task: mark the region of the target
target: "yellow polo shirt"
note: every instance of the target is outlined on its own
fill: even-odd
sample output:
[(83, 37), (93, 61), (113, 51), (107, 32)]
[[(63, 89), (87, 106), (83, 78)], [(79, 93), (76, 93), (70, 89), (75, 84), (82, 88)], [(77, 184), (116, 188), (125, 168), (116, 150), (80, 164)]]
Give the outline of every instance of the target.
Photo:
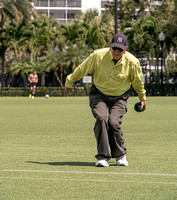
[(126, 52), (118, 62), (114, 65), (112, 54), (109, 48), (105, 48), (103, 49), (95, 50), (92, 54), (75, 69), (73, 73), (67, 76), (65, 86), (71, 89), (74, 82), (79, 80), (89, 73), (94, 73), (94, 83), (97, 89), (106, 95), (111, 96), (119, 96), (129, 90), (132, 85), (135, 90), (138, 94), (139, 100), (146, 100), (146, 92), (144, 88), (142, 70), (141, 71), (139, 60), (130, 53)]

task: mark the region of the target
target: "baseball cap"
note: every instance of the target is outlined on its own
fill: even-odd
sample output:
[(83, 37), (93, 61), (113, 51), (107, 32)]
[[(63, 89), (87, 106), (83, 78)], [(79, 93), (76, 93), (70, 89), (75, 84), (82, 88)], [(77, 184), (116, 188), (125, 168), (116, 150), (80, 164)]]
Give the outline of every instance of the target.
[(111, 47), (117, 47), (122, 49), (125, 50), (127, 46), (127, 37), (122, 33), (118, 33), (114, 35), (111, 42)]

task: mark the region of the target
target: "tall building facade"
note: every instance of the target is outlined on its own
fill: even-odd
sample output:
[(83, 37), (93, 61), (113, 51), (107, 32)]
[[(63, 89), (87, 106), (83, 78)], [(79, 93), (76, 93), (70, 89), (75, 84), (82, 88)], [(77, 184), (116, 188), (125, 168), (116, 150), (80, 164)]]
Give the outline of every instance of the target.
[[(84, 12), (90, 9), (97, 9), (98, 13), (101, 14), (101, 12), (105, 10), (104, 4), (105, 5), (108, 1), (111, 2), (116, 1), (114, 0), (35, 0), (34, 7), (39, 14), (47, 14), (48, 16), (52, 15), (56, 20), (61, 22), (64, 23), (68, 23), (68, 21), (76, 17), (80, 12)], [(149, 0), (152, 6), (157, 6), (161, 5), (162, 1), (163, 0)], [(125, 0), (117, 0), (119, 4), (120, 1), (127, 1)], [(148, 13), (149, 9), (150, 8), (146, 8), (146, 12)]]
[(47, 14), (48, 16), (52, 15), (56, 20), (64, 23), (68, 23), (69, 20), (74, 18), (76, 17), (78, 13), (88, 11), (86, 10), (93, 9), (97, 9), (99, 13), (100, 14), (104, 9), (105, 11), (104, 4), (108, 1), (106, 0), (36, 0), (34, 4), (34, 8), (36, 9), (39, 14)]

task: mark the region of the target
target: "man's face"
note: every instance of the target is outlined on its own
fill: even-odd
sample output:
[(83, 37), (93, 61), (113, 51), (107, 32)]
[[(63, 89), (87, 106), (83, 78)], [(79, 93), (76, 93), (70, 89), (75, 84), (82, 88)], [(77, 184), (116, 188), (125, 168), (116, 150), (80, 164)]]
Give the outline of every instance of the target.
[(34, 70), (33, 75), (36, 75), (36, 71), (35, 72)]
[(128, 45), (127, 48), (124, 50), (121, 49), (116, 47), (111, 48), (110, 46), (110, 48), (113, 58), (113, 59), (117, 61), (120, 60), (120, 59), (124, 53), (125, 53), (128, 48)]

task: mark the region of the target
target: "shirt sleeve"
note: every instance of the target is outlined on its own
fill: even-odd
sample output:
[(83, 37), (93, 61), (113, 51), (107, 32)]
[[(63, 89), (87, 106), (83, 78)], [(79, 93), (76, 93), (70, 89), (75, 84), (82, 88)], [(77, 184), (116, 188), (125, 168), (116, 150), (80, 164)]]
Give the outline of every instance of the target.
[(93, 72), (96, 64), (96, 57), (94, 52), (85, 60), (75, 69), (73, 73), (69, 74), (66, 79), (65, 86), (68, 88), (72, 88), (72, 86), (74, 82), (79, 80), (89, 73)]
[(133, 67), (131, 75), (131, 82), (133, 87), (138, 94), (139, 100), (142, 101), (144, 100), (145, 102), (146, 98), (146, 90), (144, 89), (143, 76), (142, 71), (140, 67), (140, 63), (138, 62), (135, 64), (133, 64)]

